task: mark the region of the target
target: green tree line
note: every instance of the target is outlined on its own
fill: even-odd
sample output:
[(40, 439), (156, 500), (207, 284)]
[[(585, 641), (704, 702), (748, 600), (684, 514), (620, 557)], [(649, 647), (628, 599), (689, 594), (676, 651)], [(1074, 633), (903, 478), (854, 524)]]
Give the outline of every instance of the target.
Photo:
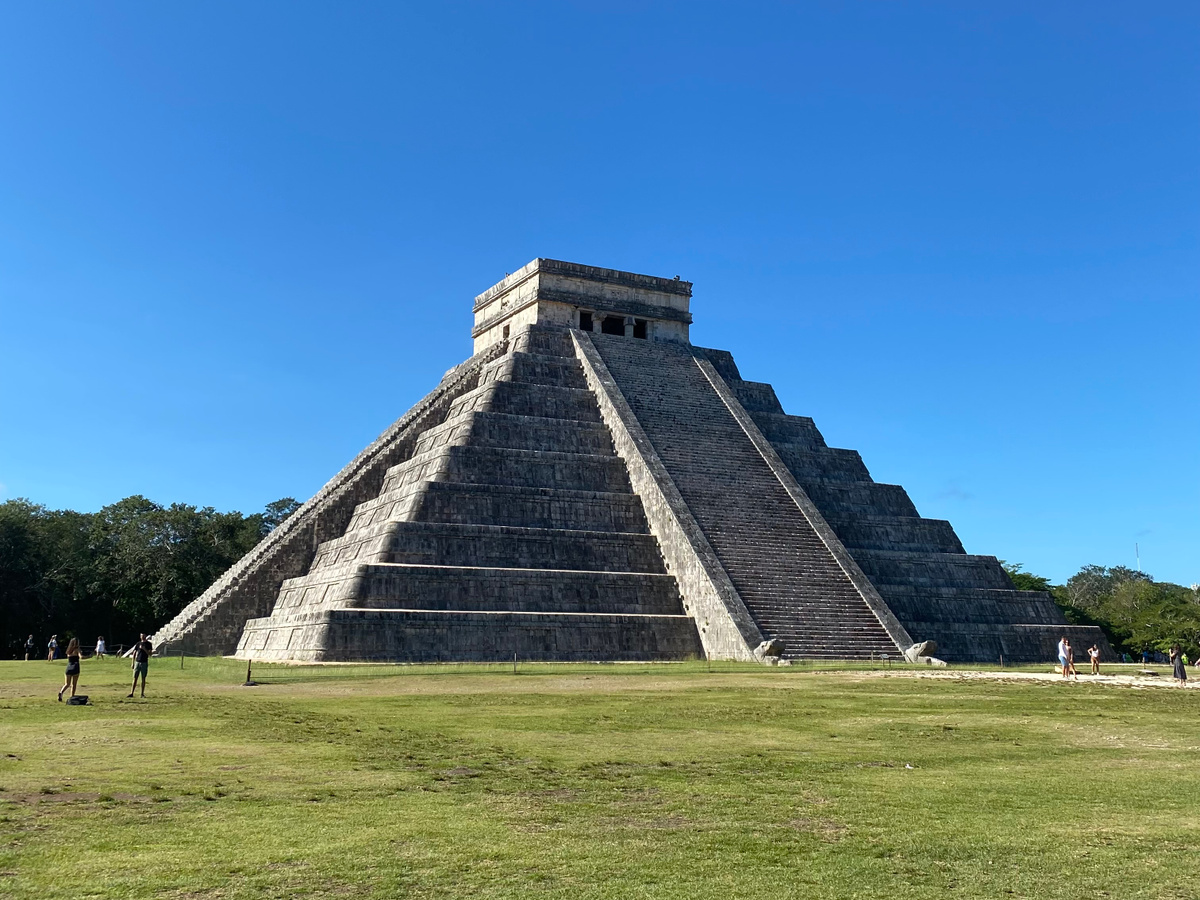
[(1165, 652), (1177, 642), (1194, 660), (1200, 653), (1200, 590), (1196, 587), (1156, 581), (1148, 574), (1123, 567), (1084, 566), (1063, 585), (1052, 585), (1048, 579), (1023, 571), (1022, 565), (1005, 563), (1004, 567), (1018, 589), (1048, 591), (1072, 623), (1099, 626), (1104, 630), (1115, 650), (1128, 652), (1135, 657), (1144, 650)]
[(152, 632), (165, 623), (298, 507), (296, 500), (287, 497), (268, 505), (263, 512), (248, 515), (177, 503), (166, 507), (141, 496), (131, 496), (91, 513), (50, 509), (21, 498), (0, 503), (0, 652), (5, 658), (20, 654), (26, 637), (32, 633), (42, 653), (51, 633), (62, 639), (74, 636), (89, 647), (98, 635), (105, 635), (111, 649), (132, 643), (139, 631)]

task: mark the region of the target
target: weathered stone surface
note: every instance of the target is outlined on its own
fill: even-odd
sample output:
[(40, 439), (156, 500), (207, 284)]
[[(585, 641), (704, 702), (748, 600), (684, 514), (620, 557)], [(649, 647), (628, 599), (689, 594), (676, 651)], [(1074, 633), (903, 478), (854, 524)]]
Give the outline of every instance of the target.
[(916, 662), (922, 657), (929, 657), (937, 652), (937, 645), (935, 641), (927, 640), (913, 644), (904, 651), (904, 658), (910, 662)]
[(904, 657), (925, 665), (945, 665), (934, 653), (954, 661), (1052, 658), (1058, 637), (1109, 650), (1099, 630), (1069, 625), (1046, 593), (1016, 591), (995, 557), (968, 555), (948, 522), (921, 518), (902, 486), (875, 483), (857, 452), (829, 447), (811, 418), (786, 414), (769, 384), (744, 380), (730, 353), (688, 344), (690, 282), (537, 259), (475, 299), (475, 356), (445, 374), (442, 383), (153, 639), (168, 650), (298, 660), (670, 659), (696, 655), (784, 664), (795, 658)]
[(785, 647), (784, 642), (778, 639), (764, 640), (755, 648), (754, 653), (755, 657), (761, 661), (776, 660), (783, 655)]

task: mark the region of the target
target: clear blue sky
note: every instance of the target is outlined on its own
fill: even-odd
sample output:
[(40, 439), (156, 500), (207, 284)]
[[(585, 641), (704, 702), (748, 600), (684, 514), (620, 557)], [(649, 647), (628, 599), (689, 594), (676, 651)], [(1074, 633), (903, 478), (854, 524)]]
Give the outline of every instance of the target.
[(813, 416), (831, 445), (860, 449), (876, 480), (904, 484), (924, 515), (951, 519), (969, 551), (994, 554), (1061, 581), (1085, 563), (1133, 565), (1136, 541), (1146, 570), (1167, 581), (1200, 582), (1200, 253), (1200, 4), (1162, 3), (461, 4), (21, 3), (0, 6), (0, 496), (89, 511), (130, 494), (252, 512), (280, 496), (307, 497), (468, 354), (471, 297), (535, 256), (547, 256), (694, 281), (695, 343), (732, 350), (746, 378), (773, 382), (788, 412)]

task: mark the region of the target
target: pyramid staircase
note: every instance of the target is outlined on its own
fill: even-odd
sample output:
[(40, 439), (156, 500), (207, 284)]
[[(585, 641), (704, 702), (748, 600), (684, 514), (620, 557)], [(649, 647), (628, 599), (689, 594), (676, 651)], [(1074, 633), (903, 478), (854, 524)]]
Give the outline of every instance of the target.
[(729, 353), (705, 350), (725, 381), (801, 486), (898, 619), (913, 636), (937, 641), (940, 656), (963, 662), (1056, 658), (1055, 642), (1064, 634), (1082, 647), (1098, 641), (1105, 652), (1111, 652), (1099, 629), (1067, 625), (1061, 611), (1046, 592), (1016, 591), (996, 557), (968, 554), (948, 521), (922, 518), (902, 486), (875, 483), (857, 451), (829, 448), (811, 418), (786, 415), (770, 384), (744, 381)]
[(867, 658), (897, 655), (899, 648), (698, 366), (691, 346), (657, 344), (600, 334), (589, 335), (745, 605), (766, 639), (782, 639), (785, 658)]
[(566, 331), (535, 326), (516, 335), (510, 351), (483, 366), (477, 386), (454, 399), (444, 418), (415, 437), (409, 457), (388, 468), (378, 495), (357, 505), (343, 535), (321, 543), (306, 574), (283, 581), (271, 615), (247, 621), (237, 652), (255, 659), (421, 661), (660, 659), (702, 655), (695, 626), (684, 613), (675, 578), (666, 573), (657, 544), (583, 376)]

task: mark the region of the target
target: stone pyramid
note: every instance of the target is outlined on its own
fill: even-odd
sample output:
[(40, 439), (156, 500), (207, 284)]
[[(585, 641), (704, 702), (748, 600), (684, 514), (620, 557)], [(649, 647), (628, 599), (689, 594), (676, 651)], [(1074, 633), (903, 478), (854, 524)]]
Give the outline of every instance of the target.
[(730, 354), (689, 344), (691, 283), (538, 258), (475, 299), (474, 356), (446, 374), (438, 386), (155, 636), (156, 645), (191, 653), (302, 661), (650, 660), (701, 657), (750, 660), (767, 640), (786, 658), (895, 658), (916, 641), (934, 640), (951, 661), (1050, 660), (1060, 635), (1110, 652), (1099, 629), (1069, 626), (1047, 593), (1016, 591), (995, 557), (967, 555), (948, 522), (921, 518), (901, 486), (874, 483), (856, 451), (828, 448), (811, 419), (785, 414), (770, 385), (743, 380)]

